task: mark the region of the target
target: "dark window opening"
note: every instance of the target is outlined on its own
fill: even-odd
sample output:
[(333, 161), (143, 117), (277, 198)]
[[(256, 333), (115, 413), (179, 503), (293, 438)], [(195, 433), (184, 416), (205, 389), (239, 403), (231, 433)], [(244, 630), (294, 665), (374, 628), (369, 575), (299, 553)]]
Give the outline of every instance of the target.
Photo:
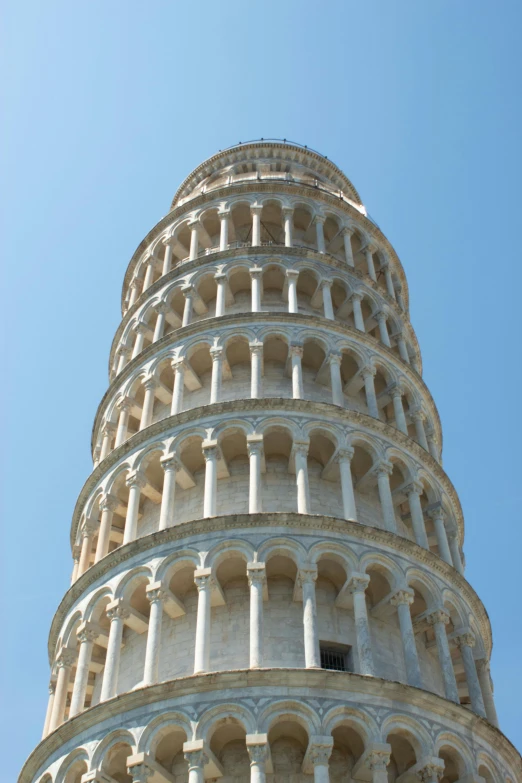
[(320, 643), (320, 650), (321, 668), (329, 670), (340, 671), (352, 671), (351, 658), (351, 647), (344, 645), (340, 645), (329, 643)]

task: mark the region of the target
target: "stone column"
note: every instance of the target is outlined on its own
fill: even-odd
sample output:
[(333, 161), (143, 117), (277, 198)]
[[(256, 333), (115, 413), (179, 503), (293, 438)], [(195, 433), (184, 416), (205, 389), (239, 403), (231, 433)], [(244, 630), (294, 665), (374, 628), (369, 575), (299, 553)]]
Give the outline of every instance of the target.
[(116, 354), (118, 358), (116, 369), (116, 375), (120, 374), (124, 368), (127, 362), (128, 358), (128, 350), (126, 345), (119, 345), (117, 349)]
[(102, 442), (100, 454), (100, 462), (103, 461), (108, 454), (110, 450), (111, 443), (115, 428), (113, 424), (107, 421), (103, 426), (102, 431)]
[(144, 394), (144, 398), (140, 423), (140, 431), (151, 425), (152, 421), (154, 404), (155, 392), (157, 382), (155, 378), (149, 376), (142, 381), (145, 390)]
[(455, 642), (460, 650), (463, 662), (471, 705), (474, 712), (486, 718), (486, 713), (480, 685), (476, 668), (472, 649), (475, 645), (475, 638), (472, 632), (466, 632), (455, 636)]
[(262, 273), (263, 271), (261, 267), (254, 267), (249, 270), (251, 278), (251, 306), (252, 312), (261, 312), (261, 295)]
[(176, 455), (170, 455), (159, 460), (164, 471), (164, 477), (161, 504), (159, 523), (158, 530), (164, 530), (174, 524), (175, 499), (176, 481), (176, 475), (181, 466), (179, 461)]
[(305, 757), (305, 762), (307, 770), (313, 769), (314, 783), (329, 783), (329, 759), (331, 755), (333, 747), (333, 740), (331, 736), (322, 738), (312, 736)]
[(143, 345), (146, 331), (148, 330), (148, 325), (142, 322), (138, 322), (134, 327), (133, 330), (136, 334), (135, 340), (131, 357), (131, 360), (135, 358), (140, 354), (143, 349)]
[(381, 267), (384, 273), (387, 291), (389, 296), (395, 300), (396, 298), (390, 266), (389, 262), (381, 265)]
[(217, 477), (218, 447), (216, 442), (211, 441), (206, 444), (203, 441), (202, 448), (203, 454), (205, 461), (204, 507), (203, 514), (204, 518), (216, 516), (217, 498)]
[[(362, 758), (364, 766), (368, 769), (371, 775), (371, 779), (372, 783), (388, 783), (387, 767), (390, 760), (391, 750), (390, 746), (385, 743), (371, 743), (369, 751), (364, 753)], [(360, 762), (356, 762), (358, 767)], [(363, 779), (362, 774), (360, 779)]]
[(293, 208), (287, 207), (283, 207), (282, 212), (284, 223), (285, 245), (287, 247), (293, 247), (293, 215), (294, 211)]
[(258, 205), (253, 205), (255, 206), (251, 206), (252, 224), (252, 246), (259, 246), (261, 243), (261, 222), (262, 206)]
[(128, 433), (128, 422), (130, 413), (133, 403), (131, 399), (126, 396), (118, 401), (117, 406), (119, 410), (119, 414), (114, 447), (116, 448), (122, 444), (127, 439)]
[(410, 364), (410, 359), (405, 340), (402, 333), (397, 334), (397, 345), (399, 350), (399, 354), (402, 360), (408, 364)]
[(417, 651), (409, 606), (413, 603), (414, 597), (412, 592), (408, 590), (399, 590), (391, 599), (392, 606), (396, 606), (398, 614), (405, 664), (407, 681), (410, 685), (421, 688), (423, 687)]
[(315, 215), (314, 222), (316, 229), (316, 236), (317, 252), (324, 254), (325, 250), (324, 227), (325, 217), (319, 215)]
[(343, 505), (344, 519), (351, 521), (357, 521), (357, 514), (351, 470), (351, 463), (354, 453), (354, 449), (350, 447), (344, 449), (340, 449), (337, 454), (337, 459), (339, 466)]
[(226, 307), (226, 292), (227, 276), (223, 273), (219, 273), (213, 276), (217, 283), (215, 317), (221, 317), (225, 315)]
[(118, 498), (109, 494), (102, 497), (100, 504), (101, 518), (95, 557), (95, 564), (108, 554), (112, 524), (113, 514), (119, 503)]
[(387, 312), (382, 310), (376, 314), (375, 317), (378, 323), (380, 339), (383, 344), (389, 348), (391, 348), (391, 344), (388, 331), (387, 322)]
[(345, 259), (348, 266), (352, 268), (354, 267), (354, 263), (353, 254), (351, 243), (351, 237), (355, 231), (349, 227), (344, 227), (341, 232), (343, 237), (344, 245)]
[(424, 783), (439, 783), (444, 774), (444, 761), (435, 757), (431, 757), (423, 767), (416, 769), (416, 777)]
[(124, 545), (136, 539), (141, 489), (145, 486), (146, 480), (144, 475), (138, 471), (131, 471), (126, 478), (126, 485), (129, 489), (129, 493), (126, 518), (125, 522), (123, 543)]
[(205, 779), (204, 774), (204, 768), (208, 761), (209, 760), (203, 748), (194, 750), (186, 750), (185, 746), (190, 743), (185, 743), (183, 748), (184, 752), (184, 757), (188, 764), (188, 783), (204, 783)]
[(262, 375), (263, 353), (263, 343), (255, 341), (250, 343), (249, 344), (251, 359), (251, 399), (259, 399), (262, 395)]
[(490, 723), (498, 728), (498, 719), (494, 699), (489, 664), (486, 659), (475, 660), (480, 685), (481, 689), (487, 718)]
[(366, 574), (354, 574), (350, 580), (349, 585), (350, 592), (353, 597), (353, 601), (354, 615), (359, 666), (358, 673), (363, 675), (374, 676), (374, 666), (372, 650), (372, 645), (368, 619), (365, 591), (369, 583), (370, 579)]
[(321, 280), (321, 286), (323, 298), (324, 317), (330, 320), (334, 320), (334, 315), (332, 299), (331, 292), (332, 280)]
[(189, 260), (194, 260), (198, 257), (199, 247), (199, 223), (196, 221), (188, 224), (188, 226), (191, 232), (189, 256)]
[(82, 535), (82, 540), (80, 558), (78, 569), (78, 576), (81, 576), (89, 567), (93, 540), (98, 526), (96, 520), (87, 520), (83, 526)]
[(160, 302), (156, 307), (157, 316), (153, 338), (154, 343), (161, 339), (164, 335), (166, 319), (166, 315), (169, 310), (169, 306), (164, 302)]
[(368, 274), (373, 281), (377, 281), (373, 259), (374, 246), (368, 244), (363, 250), (366, 260)]
[(369, 415), (375, 418), (379, 419), (379, 412), (377, 403), (377, 399), (375, 391), (374, 378), (376, 374), (376, 368), (370, 365), (367, 365), (360, 370), (364, 381), (366, 401), (368, 409)]
[(444, 561), (450, 565), (453, 565), (444, 520), (445, 515), (443, 510), (440, 506), (429, 511), (429, 515), (433, 521), (439, 550), (439, 555)]
[(363, 297), (361, 293), (357, 292), (354, 292), (351, 297), (354, 319), (354, 324), (356, 329), (362, 332), (366, 332), (365, 326), (361, 303)]
[(183, 407), (184, 375), (186, 367), (185, 360), (183, 359), (174, 359), (172, 362), (172, 367), (174, 371), (174, 379), (173, 394), (171, 404), (171, 415), (175, 415), (181, 412)]
[(438, 462), (440, 461), (440, 456), (438, 447), (436, 442), (435, 437), (433, 430), (428, 430), (426, 434), (428, 445), (429, 452), (432, 457)]
[(150, 257), (147, 262), (143, 286), (143, 292), (145, 292), (151, 285), (153, 281), (154, 269), (156, 260), (154, 257)]
[(306, 668), (321, 668), (318, 634), (317, 629), (315, 582), (317, 578), (317, 567), (310, 565), (306, 565), (299, 569), (297, 579), (302, 590), (303, 608), (303, 618), (304, 640), (305, 664)]
[(402, 401), (402, 390), (396, 383), (389, 390), (389, 392), (392, 397), (396, 426), (403, 434), (408, 435), (408, 431)]
[(58, 671), (54, 698), (49, 728), (49, 734), (65, 721), (65, 717), (66, 702), (71, 670), (76, 658), (76, 651), (64, 647), (61, 650), (56, 661)]
[(416, 434), (416, 438), (419, 445), (427, 451), (429, 451), (428, 444), (424, 427), (424, 416), (423, 411), (417, 408), (411, 412), (411, 416), (414, 422)]
[(247, 564), (247, 573), (250, 590), (250, 668), (258, 668), (262, 666), (263, 662), (263, 592), (266, 582), (266, 571), (264, 563), (252, 562)]
[(394, 505), (391, 491), (389, 478), (393, 471), (393, 466), (390, 462), (384, 461), (380, 461), (376, 467), (377, 480), (379, 496), (385, 529), (391, 532), (397, 533), (397, 529)]
[(163, 263), (162, 270), (162, 276), (167, 274), (171, 271), (172, 265), (172, 247), (167, 239), (162, 241), (165, 246), (165, 250)]
[(424, 517), (420, 500), (420, 496), (423, 492), (423, 488), (420, 482), (414, 481), (404, 490), (407, 495), (410, 509), (412, 523), (415, 539), (417, 544), (425, 549), (429, 549), (428, 539), (426, 533)]
[(182, 293), (185, 299), (183, 315), (182, 322), (182, 327), (188, 326), (192, 322), (193, 304), (195, 293), (195, 291), (193, 287), (189, 285), (182, 288)]
[(405, 312), (405, 307), (404, 300), (402, 296), (402, 286), (399, 282), (395, 287), (396, 293), (396, 299), (398, 303), (401, 310)]
[(250, 474), (249, 485), (249, 514), (258, 513), (262, 511), (262, 497), (261, 474), (263, 446), (263, 436), (249, 436), (247, 439), (247, 448), (249, 459)]
[(270, 752), (267, 735), (265, 734), (246, 734), (246, 743), (247, 749), (250, 759), (250, 783), (265, 783), (266, 779), (266, 768), (267, 762), (270, 756)]
[(458, 536), (455, 530), (448, 534), (448, 540), (451, 554), (451, 558), (453, 563), (454, 568), (462, 575), (464, 575), (464, 569), (460, 553), (460, 549), (458, 541)]
[(124, 621), (129, 615), (129, 611), (127, 607), (120, 598), (108, 604), (106, 611), (108, 617), (110, 621), (110, 628), (100, 699), (100, 703), (116, 695), (119, 670), (122, 639), (123, 637)]
[(50, 730), (50, 724), (54, 702), (56, 682), (52, 681), (49, 684), (49, 696), (45, 719), (44, 724), (44, 728), (42, 734), (42, 740), (49, 734)]
[(293, 313), (298, 313), (297, 286), (297, 282), (299, 274), (298, 270), (288, 269), (286, 271), (286, 275), (288, 283), (288, 312)]
[(293, 399), (302, 399), (304, 395), (302, 375), (302, 363), (303, 349), (302, 345), (290, 344), (289, 349), (291, 360), (292, 393)]
[(129, 309), (133, 307), (138, 298), (138, 291), (141, 282), (138, 278), (134, 278), (130, 284), (130, 295), (129, 299), (128, 308)]
[(295, 460), (296, 481), (297, 489), (297, 513), (307, 514), (311, 513), (311, 507), (309, 489), (307, 458), (309, 446), (308, 442), (300, 441), (294, 441), (293, 448), (293, 452)]
[(77, 636), (79, 643), (79, 652), (69, 714), (69, 719), (84, 710), (85, 699), (88, 682), (89, 670), (94, 642), (99, 637), (99, 630), (95, 625), (85, 622), (78, 627)]
[(199, 569), (194, 572), (194, 578), (198, 591), (198, 600), (196, 630), (195, 647), (195, 655), (194, 674), (208, 671), (210, 666), (210, 642), (212, 577), (210, 568)]
[(210, 354), (212, 361), (212, 371), (211, 380), (210, 401), (211, 404), (218, 402), (220, 400), (222, 380), (222, 369), (224, 349), (221, 347), (214, 347), (210, 349)]
[(229, 239), (229, 227), (230, 211), (228, 210), (223, 212), (217, 213), (220, 220), (220, 244), (219, 248), (221, 252), (222, 252), (228, 249)]
[(73, 568), (71, 578), (71, 586), (77, 580), (78, 576), (79, 566), (81, 551), (81, 547), (75, 546), (73, 548)]
[(460, 702), (456, 680), (445, 627), (449, 622), (449, 616), (444, 610), (437, 610), (426, 617), (427, 621), (433, 628), (435, 636), (440, 667), (444, 684), (445, 695), (447, 699), (459, 704)]
[(161, 646), (161, 632), (163, 613), (163, 602), (165, 598), (165, 594), (161, 587), (161, 583), (157, 582), (146, 587), (146, 595), (150, 602), (150, 609), (145, 656), (143, 683), (145, 685), (150, 685), (158, 682), (159, 676), (159, 662)]
[(330, 368), (330, 373), (332, 393), (332, 400), (333, 404), (344, 408), (344, 397), (340, 367), (341, 365), (342, 357), (341, 353), (332, 351), (328, 356), (328, 360)]

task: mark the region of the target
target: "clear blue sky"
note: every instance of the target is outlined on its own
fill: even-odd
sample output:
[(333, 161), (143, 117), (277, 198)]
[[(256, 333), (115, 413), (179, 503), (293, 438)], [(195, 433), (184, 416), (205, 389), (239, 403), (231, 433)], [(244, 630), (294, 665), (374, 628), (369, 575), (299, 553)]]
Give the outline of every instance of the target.
[(191, 2), (116, 0), (57, 1), (12, 0), (3, 4), (2, 74), (2, 213), (4, 360), (1, 495), (3, 509), (2, 558), (3, 595), (2, 700), (7, 716), (3, 735), (2, 783), (12, 781), (42, 732), (49, 674), (46, 645), (50, 622), (70, 577), (69, 523), (76, 497), (90, 470), (89, 442), (94, 413), (107, 385), (107, 355), (119, 318), (119, 298), (124, 271), (136, 245), (167, 209), (179, 182), (205, 158), (236, 141), (273, 136), (296, 140), (328, 155), (347, 173), (402, 260), (410, 285), (412, 319), (424, 355), (425, 377), (440, 410), (444, 431), (444, 465), (461, 495), (466, 521), (467, 576), (490, 613), (494, 633), (493, 674), (501, 726), (512, 741), (522, 746), (521, 635), (521, 315), (520, 227), (521, 204), (520, 2), (468, 0), (339, 1)]

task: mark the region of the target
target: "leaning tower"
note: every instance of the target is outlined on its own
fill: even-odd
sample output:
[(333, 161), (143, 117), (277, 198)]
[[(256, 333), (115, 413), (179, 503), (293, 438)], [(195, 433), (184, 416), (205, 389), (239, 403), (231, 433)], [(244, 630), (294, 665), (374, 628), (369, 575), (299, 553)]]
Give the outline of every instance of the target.
[(458, 496), (441, 462), (442, 435), (437, 409), (423, 379), (419, 347), (408, 316), (408, 289), (401, 263), (346, 176), (325, 157), (299, 145), (263, 140), (219, 152), (194, 170), (178, 189), (169, 211), (141, 242), (125, 272), (121, 321), (113, 342), (109, 362), (109, 387), (97, 411), (92, 434), (93, 470), (81, 491), (72, 517), (71, 544), (74, 565), (71, 584), (53, 618), (49, 641), (50, 695), (42, 740), (24, 765), (19, 783), (263, 783), (357, 783), (515, 783), (522, 779), (519, 755), (498, 729), (489, 666), (492, 643), (488, 614), (464, 575), (464, 523)]

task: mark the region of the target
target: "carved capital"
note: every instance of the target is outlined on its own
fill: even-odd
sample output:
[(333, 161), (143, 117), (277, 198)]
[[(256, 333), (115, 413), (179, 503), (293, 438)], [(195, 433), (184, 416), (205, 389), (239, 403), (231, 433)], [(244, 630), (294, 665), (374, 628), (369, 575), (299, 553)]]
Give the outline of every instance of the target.
[(370, 577), (365, 574), (354, 574), (349, 581), (348, 586), (350, 593), (362, 592), (363, 593), (365, 592), (368, 586), (370, 581)]
[(253, 585), (262, 586), (266, 583), (266, 568), (265, 563), (252, 562), (247, 564), (247, 573), (248, 583), (251, 588)]
[(129, 617), (130, 613), (128, 606), (120, 599), (116, 599), (107, 605), (106, 612), (107, 616), (111, 622), (116, 619), (125, 619)]
[(64, 646), (60, 651), (56, 659), (55, 663), (58, 668), (68, 668), (72, 666), (76, 661), (77, 655), (76, 651), (68, 648)]
[(169, 454), (160, 459), (160, 463), (164, 471), (172, 470), (177, 471), (181, 469), (181, 463), (177, 455), (178, 454)]
[(330, 364), (332, 364), (340, 366), (342, 359), (342, 354), (339, 352), (332, 351), (328, 356), (328, 360)]
[(316, 566), (309, 565), (305, 565), (299, 569), (297, 577), (298, 583), (301, 587), (307, 584), (314, 584), (317, 578), (318, 573)]
[(474, 634), (469, 631), (465, 631), (467, 632), (460, 633), (453, 637), (456, 644), (460, 648), (465, 647), (474, 648), (476, 641)]
[(414, 600), (414, 595), (412, 591), (404, 589), (399, 590), (391, 597), (390, 602), (393, 606), (398, 606), (403, 604), (408, 606), (412, 604)]
[(126, 478), (126, 485), (129, 489), (133, 487), (137, 487), (142, 488), (147, 484), (147, 480), (144, 474), (137, 470), (135, 471), (130, 471)]
[(293, 357), (298, 357), (301, 359), (303, 355), (303, 346), (299, 344), (290, 344), (289, 349), (289, 354)]
[(446, 613), (443, 609), (439, 609), (426, 616), (426, 620), (429, 625), (434, 625), (439, 624), (448, 625), (450, 618), (447, 612)]
[(77, 633), (76, 631), (77, 638), (80, 643), (94, 643), (100, 634), (100, 628), (94, 624), (87, 622), (83, 622), (78, 628)]
[(109, 494), (104, 494), (100, 502), (100, 510), (103, 514), (103, 511), (114, 512), (119, 504), (119, 500), (116, 496)]
[(249, 343), (250, 352), (251, 354), (262, 355), (263, 351), (263, 343), (258, 341), (254, 341)]
[(337, 451), (336, 458), (337, 462), (342, 462), (344, 461), (351, 462), (354, 455), (354, 449), (351, 447), (345, 447), (347, 448), (342, 448)]

